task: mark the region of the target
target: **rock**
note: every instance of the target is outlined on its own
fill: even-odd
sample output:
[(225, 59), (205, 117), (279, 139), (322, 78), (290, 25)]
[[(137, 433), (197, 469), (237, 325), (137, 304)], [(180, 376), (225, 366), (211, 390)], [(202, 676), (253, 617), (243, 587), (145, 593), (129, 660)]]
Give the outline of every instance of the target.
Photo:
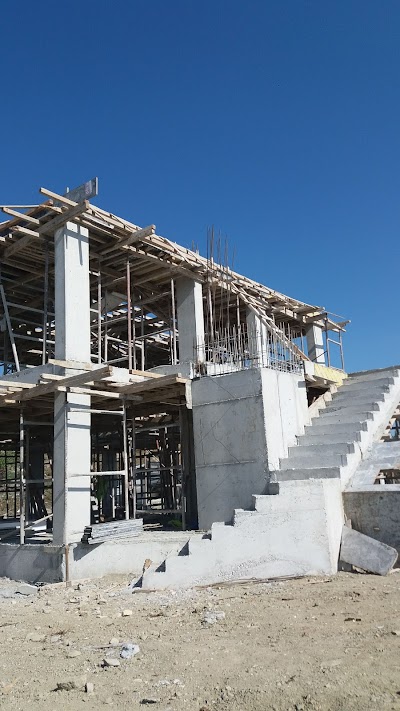
[(57, 682), (57, 684), (56, 689), (60, 691), (69, 691), (73, 690), (77, 688), (75, 680), (68, 680), (66, 681)]
[(225, 619), (225, 612), (221, 611), (211, 611), (211, 610), (205, 612), (201, 620), (202, 624), (205, 625), (212, 625), (216, 623), (217, 621)]
[(81, 654), (82, 653), (78, 650), (69, 650), (67, 654), (67, 658), (75, 658), (80, 656)]
[(87, 682), (85, 686), (85, 692), (89, 694), (94, 693), (94, 684), (91, 682)]
[(120, 657), (124, 659), (129, 659), (136, 655), (140, 652), (140, 648), (138, 645), (131, 643), (125, 643), (122, 647), (120, 654)]
[(105, 658), (103, 661), (103, 666), (106, 667), (118, 667), (120, 666), (120, 662), (118, 659), (114, 658)]
[(392, 635), (396, 636), (400, 636), (400, 630), (392, 630)]
[(34, 585), (31, 585), (27, 583), (23, 583), (17, 587), (15, 591), (16, 594), (25, 595), (23, 596), (36, 595), (38, 592), (38, 587)]
[(34, 642), (37, 643), (44, 642), (46, 638), (45, 634), (40, 634), (36, 632), (30, 632), (26, 637), (26, 641)]
[(125, 617), (132, 616), (133, 612), (131, 609), (126, 609), (122, 612), (122, 616)]
[(84, 688), (86, 684), (86, 677), (77, 677), (69, 679), (63, 681), (57, 682), (56, 690), (63, 691), (69, 691), (77, 689), (79, 690)]
[(112, 637), (109, 643), (112, 646), (118, 646), (119, 644), (119, 639), (115, 637)]
[(160, 703), (160, 699), (154, 698), (143, 698), (140, 702), (140, 704), (144, 705), (149, 704), (155, 704)]

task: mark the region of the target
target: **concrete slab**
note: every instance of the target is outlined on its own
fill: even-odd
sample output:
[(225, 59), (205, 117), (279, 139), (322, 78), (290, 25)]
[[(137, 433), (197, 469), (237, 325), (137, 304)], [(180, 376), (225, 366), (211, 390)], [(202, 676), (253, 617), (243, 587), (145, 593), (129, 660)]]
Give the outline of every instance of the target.
[(351, 520), (354, 529), (394, 548), (400, 553), (400, 485), (370, 485), (361, 490), (350, 490), (343, 492), (343, 499), (346, 516)]
[(369, 537), (345, 526), (342, 531), (342, 539), (339, 560), (372, 573), (383, 575), (387, 575), (393, 567), (397, 560), (398, 554), (394, 548)]

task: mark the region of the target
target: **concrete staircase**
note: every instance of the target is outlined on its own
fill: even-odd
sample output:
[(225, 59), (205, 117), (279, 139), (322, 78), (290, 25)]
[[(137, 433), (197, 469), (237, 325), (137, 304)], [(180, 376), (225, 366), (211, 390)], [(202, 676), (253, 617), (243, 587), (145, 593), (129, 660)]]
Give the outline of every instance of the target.
[(340, 478), (342, 487), (346, 486), (367, 449), (375, 439), (380, 436), (400, 399), (400, 368), (393, 367), (387, 369), (353, 374), (348, 377), (317, 417), (313, 418), (310, 425), (306, 427), (304, 435), (299, 436), (297, 446), (289, 448), (287, 458), (280, 460), (280, 469), (273, 473), (272, 481), (280, 482), (293, 480), (315, 478)]
[(400, 367), (376, 371), (357, 373), (350, 376), (298, 439), (298, 446), (289, 448), (287, 458), (280, 460), (281, 468), (273, 473), (268, 494), (253, 496), (253, 511), (235, 510), (232, 524), (214, 523), (208, 533), (203, 536), (192, 536), (179, 554), (167, 558), (161, 566), (148, 569), (137, 584), (147, 589), (183, 588), (231, 580), (319, 574), (331, 574), (336, 572), (343, 520), (342, 492), (368, 447), (383, 431), (400, 398)]

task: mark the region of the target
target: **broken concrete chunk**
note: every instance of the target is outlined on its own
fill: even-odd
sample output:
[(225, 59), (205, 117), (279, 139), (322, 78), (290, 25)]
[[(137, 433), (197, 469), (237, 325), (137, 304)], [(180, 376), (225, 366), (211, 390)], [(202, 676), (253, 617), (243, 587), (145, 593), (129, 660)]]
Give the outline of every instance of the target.
[(118, 659), (114, 658), (105, 658), (103, 661), (103, 666), (106, 667), (118, 667), (120, 666), (120, 662)]
[(359, 532), (344, 526), (342, 532), (342, 537), (339, 561), (344, 562), (375, 574), (383, 575), (387, 575), (393, 567), (397, 560), (398, 556), (396, 549)]
[(203, 616), (201, 620), (202, 624), (205, 625), (212, 625), (216, 623), (217, 621), (225, 619), (225, 612), (217, 610), (218, 611), (206, 611)]
[(131, 643), (125, 643), (122, 647), (120, 654), (120, 657), (124, 659), (129, 659), (136, 655), (140, 652), (140, 648), (138, 645)]
[(16, 588), (15, 593), (18, 594), (26, 596), (35, 595), (38, 593), (38, 587), (34, 585), (31, 585), (27, 583), (22, 583)]

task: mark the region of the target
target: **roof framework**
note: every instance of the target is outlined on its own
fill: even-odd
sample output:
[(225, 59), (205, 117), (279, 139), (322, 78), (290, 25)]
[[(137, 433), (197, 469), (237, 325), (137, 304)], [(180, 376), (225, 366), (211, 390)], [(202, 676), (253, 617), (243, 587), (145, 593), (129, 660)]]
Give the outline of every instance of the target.
[[(248, 310), (253, 311), (270, 332), (299, 357), (307, 361), (307, 356), (293, 342), (311, 323), (316, 323), (327, 331), (342, 332), (347, 322), (338, 322), (321, 307), (310, 305), (280, 293), (156, 234), (154, 225), (143, 228), (87, 202), (78, 203), (43, 188), (39, 191), (46, 198), (42, 203), (23, 212), (7, 206), (2, 208), (10, 219), (0, 224), (0, 250), (1, 284), (7, 301), (20, 360), (28, 364), (37, 364), (54, 355), (51, 347), (54, 340), (54, 232), (68, 221), (82, 225), (89, 230), (93, 334), (92, 356), (98, 353), (98, 362), (121, 362), (128, 357), (121, 347), (121, 342), (127, 343), (127, 310), (132, 296), (133, 337), (146, 342), (148, 358), (147, 367), (168, 362), (171, 351), (171, 333), (176, 327), (171, 298), (174, 280), (183, 276), (200, 281), (213, 291), (214, 309), (234, 312), (244, 323)], [(105, 330), (108, 334), (106, 350), (103, 344)], [(208, 299), (204, 288), (204, 301)], [(101, 310), (101, 320), (96, 315)]]

